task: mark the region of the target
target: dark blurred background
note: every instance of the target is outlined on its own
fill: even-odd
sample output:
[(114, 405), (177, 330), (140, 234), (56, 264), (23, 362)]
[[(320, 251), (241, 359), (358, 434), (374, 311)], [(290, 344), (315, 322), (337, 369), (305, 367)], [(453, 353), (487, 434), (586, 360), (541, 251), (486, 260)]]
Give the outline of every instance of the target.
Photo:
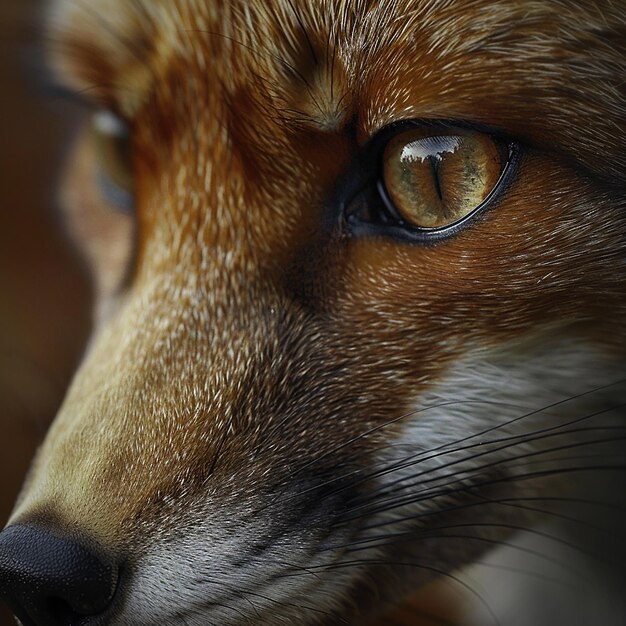
[[(0, 0), (0, 472), (0, 516), (5, 524), (31, 458), (59, 404), (82, 349), (89, 327), (89, 288), (81, 262), (68, 245), (55, 204), (55, 184), (62, 166), (64, 150), (72, 136), (78, 113), (71, 105), (48, 93), (44, 69), (42, 27), (43, 3), (38, 0)], [(14, 623), (0, 608), (0, 626)]]

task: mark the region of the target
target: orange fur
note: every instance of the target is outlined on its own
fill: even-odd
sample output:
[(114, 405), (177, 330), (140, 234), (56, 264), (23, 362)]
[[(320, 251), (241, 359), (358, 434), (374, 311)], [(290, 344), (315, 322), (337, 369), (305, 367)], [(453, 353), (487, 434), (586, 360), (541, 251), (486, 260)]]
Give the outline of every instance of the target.
[[(626, 10), (612, 2), (460, 0), (317, 0), (309, 2), (111, 1), (104, 7), (79, 0), (66, 0), (53, 18), (55, 63), (69, 85), (128, 120), (133, 133), (137, 212), (134, 238), (129, 219), (109, 213), (93, 184), (93, 156), (87, 143), (79, 150), (66, 186), (73, 229), (85, 240), (99, 279), (99, 316), (91, 345), (37, 459), (11, 523), (37, 521), (86, 535), (115, 553), (140, 561), (147, 540), (185, 534), (207, 510), (263, 513), (281, 493), (297, 504), (298, 493), (371, 466), (379, 452), (401, 440), (401, 425), (383, 426), (435, 390), (471, 349), (505, 352), (519, 362), (553, 339), (592, 347), (589, 371), (605, 361), (622, 364), (626, 345), (626, 152), (623, 139), (626, 128)], [(456, 236), (432, 245), (414, 245), (384, 237), (358, 237), (342, 231), (332, 201), (336, 185), (367, 141), (388, 124), (407, 119), (459, 121), (496, 128), (525, 146), (515, 177), (499, 202)], [(390, 590), (377, 570), (336, 585), (338, 596), (321, 609), (356, 622), (401, 598), (429, 576), (398, 567), (399, 587)], [(472, 561), (485, 547), (444, 548), (446, 571)], [(281, 617), (315, 623), (318, 614), (264, 607), (260, 623), (279, 623)], [(310, 530), (323, 535), (344, 506), (342, 501)], [(366, 481), (347, 490), (355, 498), (368, 489)], [(367, 600), (366, 586), (376, 586), (381, 600)], [(296, 504), (285, 504), (287, 515), (304, 515)], [(312, 467), (293, 482), (294, 467)]]

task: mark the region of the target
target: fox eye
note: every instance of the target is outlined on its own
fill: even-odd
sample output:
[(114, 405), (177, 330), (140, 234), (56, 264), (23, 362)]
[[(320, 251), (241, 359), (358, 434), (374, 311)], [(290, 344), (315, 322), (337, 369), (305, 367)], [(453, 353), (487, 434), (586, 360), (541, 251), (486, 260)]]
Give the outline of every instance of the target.
[(131, 137), (129, 128), (119, 117), (108, 111), (98, 111), (92, 117), (92, 127), (98, 167), (97, 174), (100, 191), (105, 201), (123, 212), (132, 212), (134, 205), (134, 185), (131, 154)]
[(499, 143), (487, 134), (468, 130), (447, 128), (435, 129), (426, 127), (411, 129), (397, 134), (387, 143), (382, 156), (382, 180), (379, 186), (382, 198), (390, 211), (402, 225), (424, 231), (446, 229), (463, 221), (485, 204), (498, 186), (509, 158)]
[(516, 142), (502, 139), (499, 135), (441, 122), (425, 122), (411, 121), (400, 125), (393, 125), (383, 129), (365, 150), (347, 179), (349, 183), (340, 190), (342, 211), (346, 225), (353, 234), (384, 236), (425, 243), (443, 239), (456, 233), (478, 214), (496, 201), (514, 172), (521, 149)]

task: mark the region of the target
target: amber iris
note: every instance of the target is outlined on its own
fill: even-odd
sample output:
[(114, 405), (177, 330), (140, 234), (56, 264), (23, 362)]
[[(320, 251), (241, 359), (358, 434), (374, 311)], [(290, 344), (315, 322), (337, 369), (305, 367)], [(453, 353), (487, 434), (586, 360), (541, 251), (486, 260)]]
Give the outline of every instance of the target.
[(489, 135), (469, 130), (455, 129), (438, 129), (423, 127), (401, 132), (391, 139), (384, 150), (383, 169), (384, 182), (389, 198), (400, 217), (407, 225), (423, 229), (438, 229), (450, 226), (466, 217), (485, 201), (500, 179), (505, 163), (498, 145)]

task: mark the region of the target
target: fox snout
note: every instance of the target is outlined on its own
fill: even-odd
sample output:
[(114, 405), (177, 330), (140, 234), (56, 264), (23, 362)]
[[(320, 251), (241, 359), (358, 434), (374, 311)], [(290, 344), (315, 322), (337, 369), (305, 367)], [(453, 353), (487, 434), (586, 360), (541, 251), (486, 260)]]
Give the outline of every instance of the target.
[(119, 575), (119, 564), (103, 555), (98, 549), (83, 542), (58, 533), (46, 526), (13, 525), (0, 533), (0, 594), (9, 601), (13, 611), (24, 626), (35, 625), (48, 626), (75, 623), (82, 619), (101, 614), (106, 611), (116, 591)]
[[(331, 547), (348, 541), (351, 527), (338, 523), (347, 501), (361, 493), (368, 477), (356, 481), (376, 453), (375, 439), (365, 436), (348, 440), (334, 427), (336, 419), (358, 422), (358, 429), (374, 430), (377, 412), (390, 403), (372, 388), (368, 405), (356, 403), (349, 415), (342, 414), (343, 390), (356, 385), (365, 368), (347, 356), (331, 359), (337, 324), (314, 319), (295, 296), (279, 295), (276, 283), (265, 280), (266, 289), (234, 291), (232, 276), (224, 271), (224, 284), (212, 283), (212, 306), (197, 293), (181, 307), (179, 288), (171, 288), (188, 272), (174, 270), (156, 281), (167, 293), (151, 285), (126, 301), (126, 305), (95, 338), (36, 460), (12, 519), (0, 542), (5, 582), (2, 590), (24, 625), (67, 624), (118, 613), (142, 615), (147, 624), (185, 608), (188, 590), (202, 589), (196, 600), (220, 606), (222, 590), (235, 589), (241, 576), (252, 582), (278, 579), (277, 591), (288, 601), (295, 589), (307, 589), (311, 582), (295, 574), (306, 564), (319, 568), (331, 564), (336, 555)], [(180, 609), (162, 589), (162, 584), (180, 590)], [(302, 362), (315, 369), (315, 377), (302, 369)], [(216, 324), (217, 310), (229, 313)], [(232, 610), (219, 619), (233, 620)], [(286, 562), (294, 572), (284, 572)]]

